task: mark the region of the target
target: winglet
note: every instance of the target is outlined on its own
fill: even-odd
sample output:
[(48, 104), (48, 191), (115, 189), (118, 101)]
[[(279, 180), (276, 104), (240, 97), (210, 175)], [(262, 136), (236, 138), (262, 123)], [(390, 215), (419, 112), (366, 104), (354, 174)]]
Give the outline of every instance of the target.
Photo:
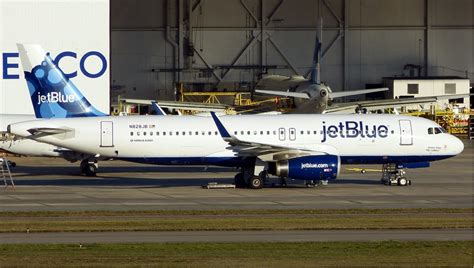
[(211, 115), (215, 123), (222, 138), (231, 138), (231, 136), (222, 123), (218, 118), (215, 113), (216, 112), (211, 112)]
[(166, 115), (166, 114), (163, 110), (158, 104), (157, 102), (153, 101), (152, 103), (152, 107), (156, 113), (156, 115)]

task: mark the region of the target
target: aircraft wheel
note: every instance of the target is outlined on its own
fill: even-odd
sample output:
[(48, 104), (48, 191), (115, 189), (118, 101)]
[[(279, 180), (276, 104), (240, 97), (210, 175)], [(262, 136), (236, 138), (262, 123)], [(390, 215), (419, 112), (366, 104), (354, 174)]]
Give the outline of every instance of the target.
[(246, 188), (246, 184), (245, 182), (244, 175), (243, 173), (239, 173), (235, 175), (234, 180), (235, 186), (238, 188)]
[(404, 177), (400, 177), (398, 180), (398, 185), (401, 186), (407, 186), (408, 184), (408, 180)]
[(91, 177), (97, 176), (96, 175), (97, 168), (95, 164), (88, 164), (84, 166), (83, 170), (82, 170), (85, 175)]
[(261, 189), (263, 186), (263, 181), (260, 177), (256, 176), (253, 176), (249, 181), (249, 185), (251, 189)]

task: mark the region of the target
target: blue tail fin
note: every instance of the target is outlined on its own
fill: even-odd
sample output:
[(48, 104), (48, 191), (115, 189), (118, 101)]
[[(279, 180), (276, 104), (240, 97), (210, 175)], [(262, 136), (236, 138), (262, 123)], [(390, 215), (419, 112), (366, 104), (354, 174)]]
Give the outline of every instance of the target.
[(81, 92), (53, 61), (49, 54), (44, 51), (39, 45), (29, 45), (17, 44), (19, 53), (33, 106), (37, 118), (60, 118), (81, 117), (106, 116), (107, 114), (101, 112), (94, 107)]

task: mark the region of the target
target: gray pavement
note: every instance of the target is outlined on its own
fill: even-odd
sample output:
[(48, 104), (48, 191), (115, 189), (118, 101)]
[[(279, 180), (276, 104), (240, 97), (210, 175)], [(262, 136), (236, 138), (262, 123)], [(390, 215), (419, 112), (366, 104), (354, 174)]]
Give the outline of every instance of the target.
[(408, 241), (464, 241), (473, 240), (473, 229), (424, 229), (422, 230), (331, 230), (309, 231), (202, 231), (180, 232), (94, 232), (30, 233), (0, 233), (0, 244), (33, 244), (58, 243), (76, 244), (99, 243), (154, 243), (177, 242), (308, 242), (312, 241), (316, 242), (331, 241), (385, 241), (389, 240)]
[[(413, 185), (408, 187), (386, 186), (379, 183), (380, 174), (369, 172), (365, 174), (347, 171), (351, 166), (344, 166), (340, 178), (326, 186), (315, 188), (307, 188), (299, 181), (291, 182), (288, 188), (270, 187), (261, 190), (239, 189), (210, 190), (199, 187), (209, 182), (232, 183), (235, 171), (230, 169), (211, 167), (205, 170), (205, 167), (162, 167), (129, 163), (120, 161), (101, 162), (98, 177), (92, 178), (78, 175), (78, 163), (71, 164), (61, 159), (39, 158), (11, 158), (18, 164), (13, 173), (17, 187), (0, 190), (0, 211), (43, 211), (66, 210), (135, 210), (180, 209), (198, 210), (215, 209), (308, 209), (331, 208), (434, 208), (442, 207), (455, 208), (473, 208), (473, 165), (474, 147), (472, 141), (465, 141), (466, 148), (462, 154), (454, 158), (433, 163), (431, 168), (408, 170), (408, 177), (413, 180)], [(379, 165), (366, 167), (380, 169)]]

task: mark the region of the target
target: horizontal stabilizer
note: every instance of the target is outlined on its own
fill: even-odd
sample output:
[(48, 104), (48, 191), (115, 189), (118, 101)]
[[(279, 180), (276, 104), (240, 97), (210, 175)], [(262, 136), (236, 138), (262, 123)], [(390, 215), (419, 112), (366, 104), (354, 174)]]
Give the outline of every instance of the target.
[(355, 90), (340, 92), (331, 92), (330, 97), (331, 99), (337, 98), (350, 96), (359, 95), (377, 92), (387, 91), (390, 89), (386, 88), (378, 88), (374, 89), (371, 89)]
[(28, 132), (35, 136), (42, 135), (42, 136), (51, 135), (61, 134), (66, 133), (71, 131), (71, 129), (59, 128), (30, 128), (32, 129), (28, 129)]
[(287, 97), (299, 98), (306, 99), (310, 99), (310, 97), (307, 93), (295, 92), (281, 91), (263, 90), (255, 90), (256, 93), (266, 94)]

